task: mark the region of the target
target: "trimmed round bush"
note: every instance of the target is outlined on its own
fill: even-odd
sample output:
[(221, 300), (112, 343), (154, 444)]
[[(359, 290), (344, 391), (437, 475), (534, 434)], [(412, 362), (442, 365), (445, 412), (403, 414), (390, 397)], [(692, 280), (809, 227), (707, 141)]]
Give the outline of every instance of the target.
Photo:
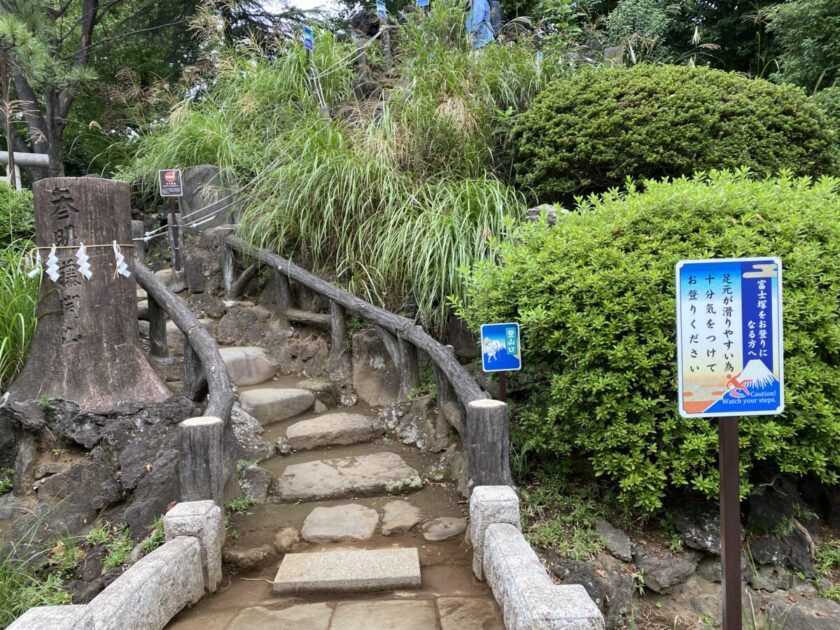
[(513, 434), (519, 450), (542, 462), (552, 458), (566, 463), (585, 457), (596, 475), (610, 481), (622, 501), (646, 513), (659, 509), (668, 493), (691, 491), (713, 498), (718, 490), (716, 423), (710, 419), (684, 419), (677, 412), (675, 265), (681, 259), (762, 256), (780, 256), (783, 264), (783, 289), (786, 410), (783, 415), (746, 418), (741, 423), (743, 494), (773, 474), (812, 475), (828, 485), (840, 481), (840, 190), (840, 180), (825, 177), (814, 185), (808, 178), (753, 181), (744, 174), (714, 173), (708, 176), (665, 182), (646, 182), (644, 193), (630, 185), (627, 193), (610, 192), (562, 216), (554, 229), (541, 222), (521, 228), (513, 242), (500, 246), (498, 265), (481, 264), (468, 276), (468, 301), (459, 310), (473, 328), (486, 321), (520, 321), (524, 364), (530, 370), (516, 377), (527, 383), (533, 398), (519, 407)]
[(585, 70), (571, 78), (552, 82), (517, 121), (514, 131), (517, 179), (521, 185), (533, 191), (540, 201), (557, 201), (572, 193), (603, 191), (631, 179), (675, 177), (701, 171), (746, 167), (758, 175), (772, 175), (789, 168), (795, 175), (817, 175), (834, 173), (833, 133), (823, 111), (798, 88), (711, 69), (641, 64), (630, 68), (605, 68)]

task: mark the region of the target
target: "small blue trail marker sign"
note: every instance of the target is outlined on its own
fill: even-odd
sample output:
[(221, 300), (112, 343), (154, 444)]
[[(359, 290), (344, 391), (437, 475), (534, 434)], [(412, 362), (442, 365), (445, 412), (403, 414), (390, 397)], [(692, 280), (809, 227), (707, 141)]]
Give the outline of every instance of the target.
[(314, 41), (313, 32), (312, 28), (308, 26), (303, 26), (303, 43), (306, 50), (310, 51), (314, 51)]
[(501, 323), (499, 324), (485, 324), (481, 326), (482, 367), (484, 372), (503, 372), (520, 370), (522, 366), (520, 338), (520, 328), (518, 323)]
[(430, 2), (430, 0), (416, 0), (416, 5), (421, 8), (424, 8), (429, 6)]
[(685, 417), (718, 417), (781, 414), (784, 408), (781, 285), (781, 261), (777, 258), (745, 258), (680, 261), (676, 266), (679, 392), (679, 413)]
[(387, 9), (384, 0), (377, 0), (376, 5), (376, 12), (379, 19), (384, 20), (387, 18)]

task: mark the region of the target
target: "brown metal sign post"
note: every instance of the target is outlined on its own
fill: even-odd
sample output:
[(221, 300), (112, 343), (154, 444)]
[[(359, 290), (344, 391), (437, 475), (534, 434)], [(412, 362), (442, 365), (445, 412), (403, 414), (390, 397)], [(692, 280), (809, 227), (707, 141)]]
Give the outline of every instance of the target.
[(777, 258), (756, 258), (689, 260), (676, 264), (676, 286), (679, 412), (683, 417), (717, 418), (719, 425), (719, 454), (722, 586), (722, 618), (724, 630), (742, 630), (741, 534), (738, 425), (740, 416), (781, 414), (784, 410), (781, 275), (781, 261)]
[(740, 543), (741, 522), (740, 517), (739, 458), (739, 417), (719, 418), (720, 521), (721, 525), (721, 561), (723, 590), (722, 597), (722, 621), (724, 630), (742, 630), (742, 621)]

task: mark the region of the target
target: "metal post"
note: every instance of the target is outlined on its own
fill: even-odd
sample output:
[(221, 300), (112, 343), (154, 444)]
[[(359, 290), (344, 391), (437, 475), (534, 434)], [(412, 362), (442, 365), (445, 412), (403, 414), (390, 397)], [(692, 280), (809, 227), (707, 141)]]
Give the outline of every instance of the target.
[(506, 372), (499, 372), (498, 382), (499, 388), (499, 400), (506, 403), (507, 397), (507, 379)]
[(722, 630), (742, 630), (740, 539), (739, 455), (738, 430), (739, 421), (737, 417), (718, 418), (719, 428), (720, 514), (721, 526), (722, 609)]

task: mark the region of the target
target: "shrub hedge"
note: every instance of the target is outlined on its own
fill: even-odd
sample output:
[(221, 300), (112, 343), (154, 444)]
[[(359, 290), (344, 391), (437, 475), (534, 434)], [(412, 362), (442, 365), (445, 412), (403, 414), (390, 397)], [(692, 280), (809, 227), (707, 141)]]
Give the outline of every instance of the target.
[(543, 461), (551, 457), (567, 462), (581, 456), (588, 459), (595, 474), (616, 483), (620, 500), (647, 513), (658, 509), (669, 492), (688, 489), (713, 498), (718, 488), (716, 427), (710, 420), (682, 418), (677, 412), (676, 385), (674, 267), (679, 259), (778, 255), (783, 261), (786, 412), (781, 416), (745, 418), (741, 426), (743, 493), (747, 495), (756, 481), (755, 470), (814, 476), (831, 485), (840, 481), (840, 264), (840, 180), (825, 178), (816, 183), (783, 175), (776, 180), (754, 181), (742, 173), (720, 173), (669, 182), (646, 182), (644, 193), (631, 185), (626, 193), (611, 192), (594, 198), (562, 218), (555, 229), (539, 223), (522, 227), (513, 242), (499, 247), (499, 264), (479, 264), (468, 277), (468, 301), (458, 309), (473, 327), (488, 321), (521, 321), (525, 363), (532, 371), (519, 377), (544, 383), (519, 413), (519, 449), (534, 453)]
[(602, 68), (585, 70), (571, 78), (554, 81), (537, 97), (529, 110), (519, 117), (514, 130), (517, 180), (543, 201), (556, 201), (572, 193), (601, 191), (624, 183), (625, 179), (674, 177), (712, 169), (731, 169), (745, 166), (761, 175), (772, 175), (787, 167), (799, 175), (834, 174), (836, 166), (833, 148), (833, 133), (824, 113), (794, 85), (779, 85), (713, 69), (641, 64), (630, 68)]

